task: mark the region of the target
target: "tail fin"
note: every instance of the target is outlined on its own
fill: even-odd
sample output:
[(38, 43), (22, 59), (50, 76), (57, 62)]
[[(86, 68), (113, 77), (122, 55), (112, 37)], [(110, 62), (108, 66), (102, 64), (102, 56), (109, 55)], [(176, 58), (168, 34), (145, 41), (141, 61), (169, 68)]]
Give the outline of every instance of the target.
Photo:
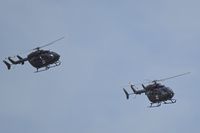
[(136, 91), (133, 86), (135, 86), (131, 84), (130, 86), (134, 93), (136, 94), (137, 93), (137, 89)]
[(17, 62), (11, 59), (11, 57), (8, 57), (8, 60), (13, 64), (19, 64)]
[(123, 90), (125, 94), (127, 99), (129, 99), (129, 94), (123, 87)]
[(22, 57), (18, 55), (17, 54), (17, 58), (20, 60), (22, 60), (21, 64), (24, 65), (24, 62)]
[(11, 66), (12, 65), (7, 62), (8, 61), (3, 60), (3, 61), (6, 65), (8, 69), (9, 71), (11, 67)]

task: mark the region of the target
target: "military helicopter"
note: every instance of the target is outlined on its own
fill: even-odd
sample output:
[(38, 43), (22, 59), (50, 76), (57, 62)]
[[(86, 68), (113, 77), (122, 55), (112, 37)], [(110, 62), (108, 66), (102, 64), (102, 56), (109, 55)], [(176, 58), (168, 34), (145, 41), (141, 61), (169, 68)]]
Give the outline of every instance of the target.
[(170, 88), (165, 86), (160, 83), (158, 82), (160, 82), (177, 77), (185, 75), (190, 73), (191, 72), (186, 72), (188, 73), (185, 73), (178, 75), (162, 79), (150, 81), (151, 82), (146, 82), (149, 84), (145, 86), (144, 83), (141, 84), (143, 88), (144, 89), (138, 90), (137, 90), (133, 84), (129, 83), (130, 85), (131, 90), (132, 88), (133, 93), (128, 93), (123, 87), (123, 90), (125, 94), (127, 99), (129, 99), (129, 96), (134, 94), (135, 95), (139, 95), (143, 93), (147, 96), (150, 102), (151, 102), (149, 107), (157, 107), (161, 106), (161, 103), (167, 104), (171, 104), (176, 103), (176, 99), (173, 99), (174, 93)]
[[(27, 55), (27, 57), (23, 58), (21, 56), (17, 55), (13, 57), (9, 57), (4, 60), (3, 61), (9, 70), (11, 69), (11, 65), (15, 65), (19, 64), (24, 65), (24, 64), (27, 60), (31, 65), (37, 69), (35, 72), (39, 72), (47, 70), (50, 68), (58, 66), (62, 63), (59, 61), (60, 55), (55, 52), (48, 50), (42, 50), (41, 48), (51, 45), (60, 40), (64, 38), (65, 37), (62, 37), (58, 39), (44, 45), (39, 47), (37, 47), (31, 50), (32, 51), (34, 51)], [(13, 58), (17, 58), (19, 60), (13, 60)]]

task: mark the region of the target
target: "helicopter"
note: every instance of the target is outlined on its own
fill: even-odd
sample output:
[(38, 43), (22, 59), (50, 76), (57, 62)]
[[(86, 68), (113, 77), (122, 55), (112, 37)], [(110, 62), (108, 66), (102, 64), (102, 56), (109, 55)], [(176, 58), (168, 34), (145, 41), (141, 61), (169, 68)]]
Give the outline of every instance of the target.
[[(60, 59), (60, 55), (55, 52), (48, 50), (42, 50), (41, 48), (51, 45), (58, 41), (63, 39), (65, 37), (62, 37), (58, 39), (44, 45), (39, 47), (34, 48), (34, 49), (28, 51), (33, 51), (26, 56), (28, 57), (22, 58), (21, 56), (17, 55), (13, 57), (9, 57), (4, 60), (3, 61), (7, 67), (8, 71), (9, 70), (11, 69), (11, 65), (15, 65), (19, 64), (24, 65), (24, 64), (27, 60), (32, 66), (36, 68), (36, 71), (34, 72), (39, 72), (47, 70), (50, 68), (55, 67), (60, 65), (62, 63), (58, 60)], [(14, 60), (13, 58), (17, 58), (19, 60)]]
[(167, 104), (171, 104), (176, 103), (176, 99), (173, 99), (174, 95), (175, 94), (171, 88), (167, 87), (159, 82), (162, 82), (166, 80), (181, 76), (185, 75), (190, 73), (191, 72), (186, 72), (188, 73), (185, 73), (178, 75), (162, 79), (150, 81), (151, 82), (147, 82), (148, 84), (147, 86), (143, 85), (146, 83), (139, 84), (142, 85), (143, 89), (140, 90), (136, 89), (135, 85), (129, 83), (131, 88), (133, 92), (132, 93), (128, 93), (124, 87), (123, 90), (125, 94), (127, 99), (129, 99), (129, 96), (134, 94), (135, 95), (139, 95), (143, 93), (147, 96), (150, 102), (151, 102), (149, 107), (157, 107), (161, 106), (161, 103)]

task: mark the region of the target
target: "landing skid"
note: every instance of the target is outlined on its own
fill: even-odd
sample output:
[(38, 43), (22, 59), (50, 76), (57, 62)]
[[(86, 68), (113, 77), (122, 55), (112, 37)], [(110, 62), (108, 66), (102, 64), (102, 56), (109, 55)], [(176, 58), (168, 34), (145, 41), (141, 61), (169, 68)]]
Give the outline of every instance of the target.
[[(147, 107), (151, 108), (157, 107), (161, 106), (161, 102), (157, 102), (159, 103), (150, 103), (150, 106)], [(155, 104), (156, 104), (156, 105), (155, 106)]]
[(165, 101), (162, 103), (167, 104), (171, 104), (176, 103), (176, 99), (172, 99), (168, 101)]
[[(161, 106), (161, 102), (156, 102), (158, 103), (150, 103), (150, 106), (147, 106), (150, 108), (157, 107)], [(164, 104), (171, 104), (176, 103), (176, 99), (171, 99), (167, 101), (163, 101)]]
[(57, 62), (51, 65), (50, 65), (43, 67), (45, 69), (36, 69), (38, 70), (33, 73), (36, 73), (48, 70), (48, 69), (61, 65), (61, 63), (62, 62), (58, 61)]

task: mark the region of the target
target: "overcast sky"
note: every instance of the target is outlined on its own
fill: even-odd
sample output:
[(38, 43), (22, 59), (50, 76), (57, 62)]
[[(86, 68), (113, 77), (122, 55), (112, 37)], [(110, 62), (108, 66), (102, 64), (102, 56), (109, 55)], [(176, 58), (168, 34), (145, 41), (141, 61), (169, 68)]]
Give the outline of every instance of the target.
[[(199, 95), (200, 91), (199, 79), (200, 71), (199, 73), (200, 64), (198, 60), (200, 47), (200, 21), (199, 8), (200, 2), (197, 0), (168, 0), (166, 1), (156, 0), (58, 0), (0, 0), (0, 42), (1, 46), (0, 53), (1, 60), (55, 40), (65, 35), (65, 39), (61, 40), (54, 45), (44, 48), (55, 51), (61, 55), (62, 65), (51, 69), (47, 71), (35, 74), (35, 70), (27, 61), (24, 66), (18, 65), (8, 71), (6, 67), (2, 62), (0, 65), (1, 81), (0, 94), (0, 132), (5, 133), (100, 133), (161, 133), (178, 133), (198, 132), (200, 129), (199, 125), (200, 121)], [(174, 90), (177, 103), (170, 105), (162, 105), (161, 107), (151, 109), (147, 108), (150, 103), (145, 95), (138, 96), (134, 99), (126, 100), (122, 88), (130, 81), (133, 83), (140, 83), (145, 81), (163, 78), (190, 71), (190, 75), (169, 80), (162, 83)], [(20, 56), (26, 57), (28, 53), (24, 53)], [(130, 93), (130, 89), (127, 85), (127, 89)]]

